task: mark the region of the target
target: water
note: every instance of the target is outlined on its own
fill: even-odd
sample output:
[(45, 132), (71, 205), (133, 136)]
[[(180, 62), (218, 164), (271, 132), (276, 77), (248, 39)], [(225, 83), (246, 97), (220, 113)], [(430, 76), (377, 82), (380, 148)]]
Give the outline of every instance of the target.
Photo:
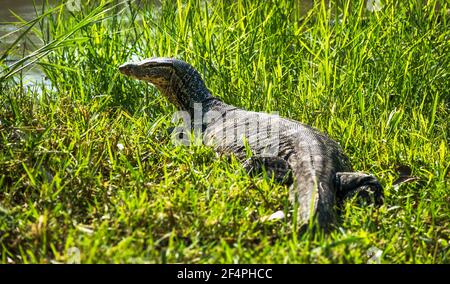
[[(12, 12), (18, 15), (22, 18), (27, 21), (31, 20), (36, 17), (36, 13), (33, 4), (33, 0), (0, 0), (0, 51), (2, 51), (8, 46), (14, 42), (20, 32), (6, 37), (3, 37), (17, 28), (13, 23), (18, 21)], [(40, 12), (42, 4), (45, 0), (35, 0), (36, 7)], [(24, 44), (22, 41), (18, 44)], [(49, 1), (51, 3), (55, 1)]]
[[(10, 10), (11, 10), (25, 18), (29, 20), (35, 16), (33, 4), (33, 0), (1, 0), (0, 18), (0, 22), (9, 21), (14, 21), (15, 17), (11, 15)], [(35, 0), (36, 3), (39, 8), (43, 2), (42, 0)]]
[[(6, 48), (13, 44), (16, 39), (20, 35), (21, 31), (11, 34), (10, 33), (16, 30), (17, 26), (13, 23), (18, 21), (11, 11), (18, 15), (26, 21), (31, 20), (36, 17), (36, 12), (33, 4), (33, 0), (0, 0), (0, 56), (4, 52)], [(8, 56), (5, 63), (8, 65), (12, 64), (20, 58), (29, 53), (32, 45), (30, 41), (39, 47), (40, 42), (37, 38), (29, 37), (26, 39), (20, 40), (17, 44), (17, 50), (15, 53)], [(48, 85), (50, 83), (45, 80), (43, 72), (36, 66), (35, 66), (23, 71), (21, 75), (23, 78), (23, 82), (25, 86), (29, 86), (36, 85), (36, 83), (43, 82)], [(39, 12), (42, 9), (42, 4), (46, 0), (35, 0), (36, 8)], [(51, 3), (55, 1), (48, 1)]]

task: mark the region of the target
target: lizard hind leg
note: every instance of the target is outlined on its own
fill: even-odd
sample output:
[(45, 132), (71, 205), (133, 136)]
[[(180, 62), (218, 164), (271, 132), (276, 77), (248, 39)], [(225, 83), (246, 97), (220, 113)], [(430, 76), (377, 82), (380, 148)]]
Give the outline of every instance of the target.
[(336, 188), (337, 190), (336, 195), (338, 200), (338, 204), (342, 205), (345, 200), (350, 199), (356, 197), (359, 204), (375, 204), (377, 207), (383, 204), (384, 195), (382, 186), (379, 182), (374, 176), (362, 173), (356, 172), (337, 172), (336, 175)]
[(276, 157), (264, 157), (254, 156), (243, 162), (243, 166), (250, 176), (255, 176), (265, 171), (269, 178), (274, 177), (275, 182), (283, 184), (289, 185), (293, 183), (292, 172), (290, 167), (288, 163), (284, 159)]

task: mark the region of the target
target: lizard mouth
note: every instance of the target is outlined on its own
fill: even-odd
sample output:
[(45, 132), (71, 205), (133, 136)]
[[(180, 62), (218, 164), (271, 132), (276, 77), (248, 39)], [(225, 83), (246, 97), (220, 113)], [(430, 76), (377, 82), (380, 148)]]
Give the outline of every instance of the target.
[(121, 73), (125, 75), (130, 76), (131, 74), (131, 67), (129, 63), (125, 63), (127, 64), (124, 64), (120, 66), (118, 67), (120, 68), (118, 68)]

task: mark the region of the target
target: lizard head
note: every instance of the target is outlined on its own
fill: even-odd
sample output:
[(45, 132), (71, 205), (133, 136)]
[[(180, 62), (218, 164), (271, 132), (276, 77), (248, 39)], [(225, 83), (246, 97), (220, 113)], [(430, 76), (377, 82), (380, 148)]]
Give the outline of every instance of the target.
[(119, 67), (119, 71), (123, 74), (139, 80), (147, 81), (152, 84), (178, 108), (184, 110), (192, 110), (194, 103), (201, 103), (211, 96), (200, 75), (192, 66), (183, 61), (172, 58), (150, 58), (139, 62), (125, 63)]

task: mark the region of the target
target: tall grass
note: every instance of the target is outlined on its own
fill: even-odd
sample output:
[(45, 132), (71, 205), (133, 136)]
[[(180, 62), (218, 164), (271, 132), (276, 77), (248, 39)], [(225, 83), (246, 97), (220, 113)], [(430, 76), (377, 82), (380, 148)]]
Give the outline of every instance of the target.
[[(374, 248), (382, 251), (381, 263), (449, 263), (450, 213), (449, 151), (450, 61), (449, 5), (443, 1), (395, 1), (377, 12), (367, 12), (362, 1), (317, 2), (310, 11), (304, 11), (297, 1), (179, 1), (150, 2), (90, 1), (77, 11), (69, 11), (65, 5), (36, 7), (39, 15), (33, 22), (20, 22), (19, 41), (33, 34), (41, 40), (41, 45), (21, 60), (7, 67), (4, 60), (16, 51), (16, 43), (0, 54), (3, 70), (0, 74), (0, 254), (3, 263), (68, 262), (75, 247), (79, 251), (82, 263), (125, 262), (180, 262), (225, 263), (272, 262), (367, 263)], [(353, 201), (345, 204), (340, 228), (328, 235), (309, 232), (299, 235), (290, 219), (293, 208), (288, 203), (287, 188), (268, 179), (248, 177), (236, 159), (218, 156), (208, 147), (188, 147), (172, 145), (167, 131), (174, 108), (150, 86), (120, 76), (116, 68), (126, 61), (155, 56), (177, 57), (190, 63), (199, 70), (212, 93), (228, 103), (253, 111), (278, 111), (281, 115), (315, 126), (340, 142), (357, 170), (374, 173), (385, 186), (385, 204), (381, 208), (359, 207)], [(39, 65), (52, 84), (26, 89), (18, 76), (28, 65)], [(393, 187), (399, 165), (409, 166), (418, 181)], [(276, 210), (283, 210), (289, 218), (272, 222), (261, 221)]]

